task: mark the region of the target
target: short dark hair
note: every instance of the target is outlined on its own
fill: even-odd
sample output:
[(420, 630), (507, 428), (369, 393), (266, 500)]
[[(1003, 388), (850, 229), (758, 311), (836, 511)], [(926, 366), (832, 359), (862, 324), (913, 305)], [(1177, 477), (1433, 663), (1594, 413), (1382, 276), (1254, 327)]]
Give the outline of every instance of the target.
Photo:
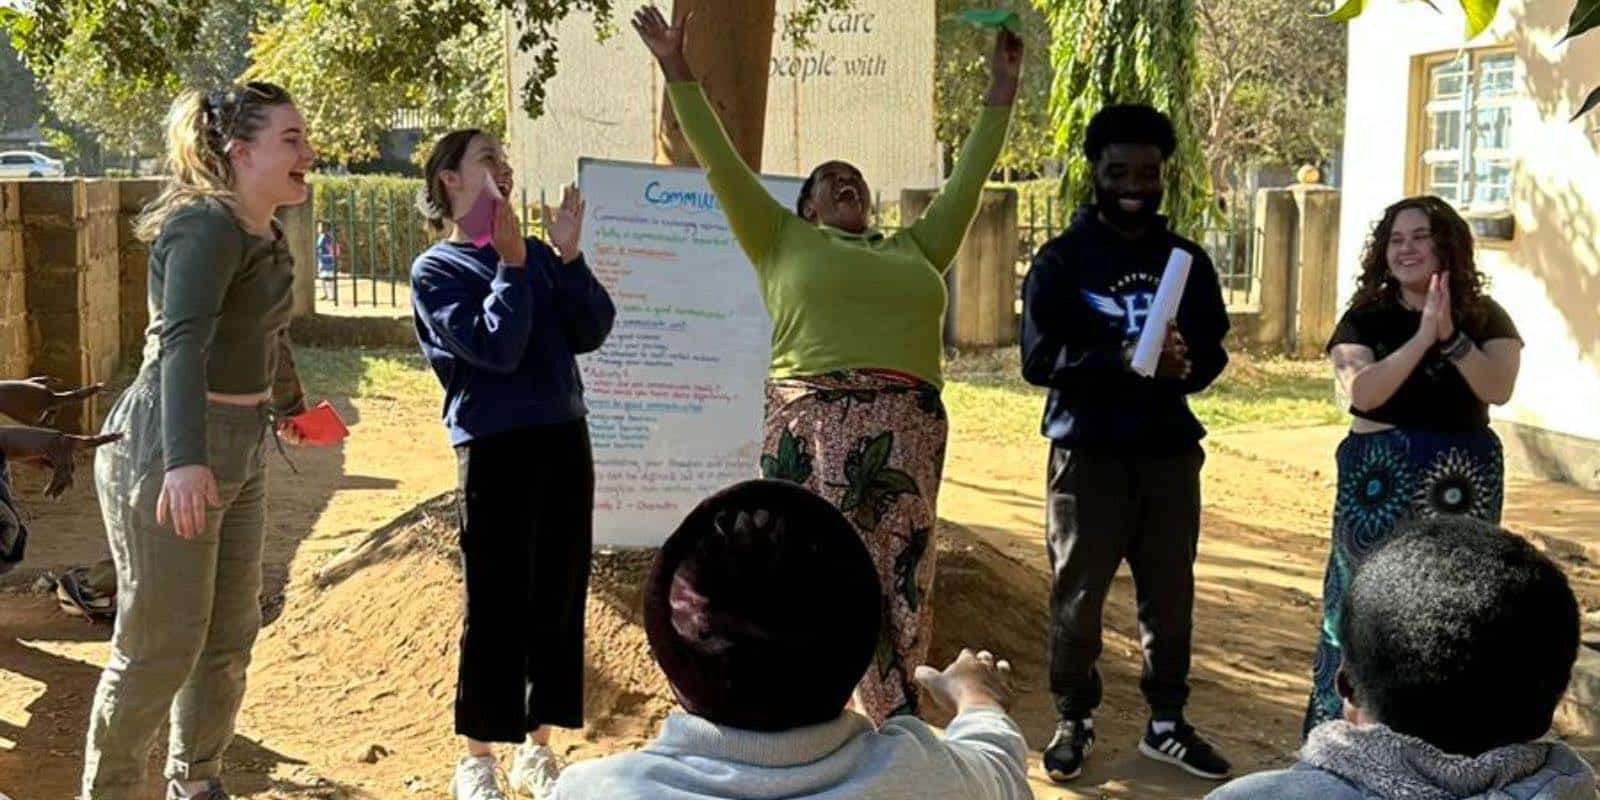
[(1177, 148), (1176, 134), (1172, 121), (1166, 114), (1146, 104), (1117, 104), (1105, 107), (1095, 114), (1088, 126), (1085, 138), (1084, 152), (1091, 164), (1097, 162), (1107, 146), (1114, 144), (1133, 144), (1156, 146), (1164, 159), (1170, 157)]
[(844, 164), (854, 169), (853, 165), (837, 160), (831, 160), (820, 163), (808, 174), (801, 187), (795, 206), (795, 214), (805, 220), (805, 207), (813, 192), (817, 181), (820, 175), (826, 167), (836, 164)]
[(748, 730), (779, 731), (823, 723), (838, 717), (871, 662), (881, 629), (881, 590), (873, 562), (855, 529), (833, 505), (795, 483), (760, 480), (739, 483), (709, 498), (694, 509), (662, 547), (644, 589), (644, 621), (651, 649), (684, 708), (715, 723)]
[(810, 172), (803, 183), (796, 201), (795, 214), (805, 220), (805, 208), (810, 196), (814, 189), (817, 178), (821, 170), (821, 164)]
[(1562, 570), (1523, 539), (1492, 525), (1467, 517), (1446, 516), (1415, 522), (1371, 553), (1357, 568), (1344, 601), (1340, 631), (1346, 672), (1360, 706), (1394, 731), (1420, 738), (1447, 752), (1473, 756), (1494, 748), (1537, 739), (1549, 730), (1556, 708), (1568, 684), (1579, 644), (1579, 608)]
[(450, 200), (439, 173), (444, 170), (459, 170), (463, 159), (473, 139), (486, 133), (480, 129), (462, 129), (445, 134), (434, 144), (424, 165), (424, 184), (418, 193), (417, 208), (426, 220), (428, 228), (435, 233), (441, 233), (446, 229), (445, 221), (451, 218)]

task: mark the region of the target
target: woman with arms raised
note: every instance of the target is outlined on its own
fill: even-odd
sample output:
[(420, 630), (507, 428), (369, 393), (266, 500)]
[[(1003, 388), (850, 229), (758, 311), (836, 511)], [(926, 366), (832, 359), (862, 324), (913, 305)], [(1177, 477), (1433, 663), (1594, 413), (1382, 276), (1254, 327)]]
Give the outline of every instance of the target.
[(885, 594), (882, 642), (854, 697), (855, 706), (876, 722), (918, 709), (914, 669), (924, 663), (930, 638), (936, 502), (949, 425), (941, 399), (945, 272), (953, 260), (977, 209), (981, 191), (1002, 149), (1020, 78), (1023, 41), (1009, 32), (999, 33), (991, 60), (992, 82), (982, 111), (948, 182), (923, 216), (895, 235), (885, 235), (871, 226), (871, 194), (859, 170), (841, 161), (827, 161), (809, 174), (793, 212), (776, 202), (734, 150), (684, 57), (684, 25), (670, 25), (655, 7), (637, 11), (632, 23), (663, 69), (672, 106), (739, 243), (756, 270), (773, 328), (762, 467), (765, 477), (799, 482), (828, 499), (849, 516), (872, 554)]

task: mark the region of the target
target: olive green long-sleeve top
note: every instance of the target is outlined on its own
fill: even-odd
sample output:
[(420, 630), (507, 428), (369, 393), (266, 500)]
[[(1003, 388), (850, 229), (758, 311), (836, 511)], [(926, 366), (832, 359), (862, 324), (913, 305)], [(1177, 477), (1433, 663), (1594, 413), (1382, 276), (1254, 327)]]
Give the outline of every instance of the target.
[(304, 411), (304, 398), (291, 353), (288, 330), (292, 307), (293, 264), (280, 230), (270, 239), (248, 233), (227, 206), (209, 199), (178, 210), (165, 223), (150, 250), (149, 312), (144, 361), (159, 364), (162, 446), (166, 470), (209, 462), (206, 423), (207, 391), (226, 394), (252, 394), (271, 389), (273, 406), (284, 416)]
[(901, 371), (939, 387), (942, 383), (943, 320), (947, 299), (943, 275), (953, 261), (976, 212), (982, 189), (1004, 145), (1010, 118), (1011, 106), (985, 106), (946, 184), (924, 214), (903, 230), (887, 237), (874, 230), (853, 234), (808, 222), (773, 199), (735, 150), (697, 82), (670, 83), (667, 91), (686, 139), (702, 165), (737, 241), (756, 269), (773, 328), (769, 376), (776, 378), (819, 375), (843, 369), (874, 368)]

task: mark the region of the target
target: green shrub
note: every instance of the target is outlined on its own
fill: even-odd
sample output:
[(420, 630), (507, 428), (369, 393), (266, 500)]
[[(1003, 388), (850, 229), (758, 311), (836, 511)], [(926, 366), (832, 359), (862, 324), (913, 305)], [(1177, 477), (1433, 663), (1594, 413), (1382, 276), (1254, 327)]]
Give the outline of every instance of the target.
[[(425, 220), (417, 207), (417, 196), (424, 182), (420, 179), (390, 175), (318, 175), (311, 176), (314, 216), (320, 222), (330, 222), (342, 251), (338, 269), (340, 274), (391, 276), (398, 280), (405, 280), (414, 257), (436, 241), (438, 237), (426, 228)], [(530, 235), (537, 233), (537, 197), (527, 198), (528, 213), (523, 214), (521, 193), (517, 199), (519, 215)]]

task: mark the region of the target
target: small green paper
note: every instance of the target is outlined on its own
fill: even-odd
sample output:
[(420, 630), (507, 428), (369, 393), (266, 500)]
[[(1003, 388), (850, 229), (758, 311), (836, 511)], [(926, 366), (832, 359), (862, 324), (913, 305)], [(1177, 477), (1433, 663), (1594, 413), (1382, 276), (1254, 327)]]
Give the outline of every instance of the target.
[(1013, 11), (993, 9), (971, 9), (960, 14), (960, 20), (981, 28), (998, 29), (1005, 29), (1015, 34), (1021, 35), (1021, 20), (1019, 15)]

